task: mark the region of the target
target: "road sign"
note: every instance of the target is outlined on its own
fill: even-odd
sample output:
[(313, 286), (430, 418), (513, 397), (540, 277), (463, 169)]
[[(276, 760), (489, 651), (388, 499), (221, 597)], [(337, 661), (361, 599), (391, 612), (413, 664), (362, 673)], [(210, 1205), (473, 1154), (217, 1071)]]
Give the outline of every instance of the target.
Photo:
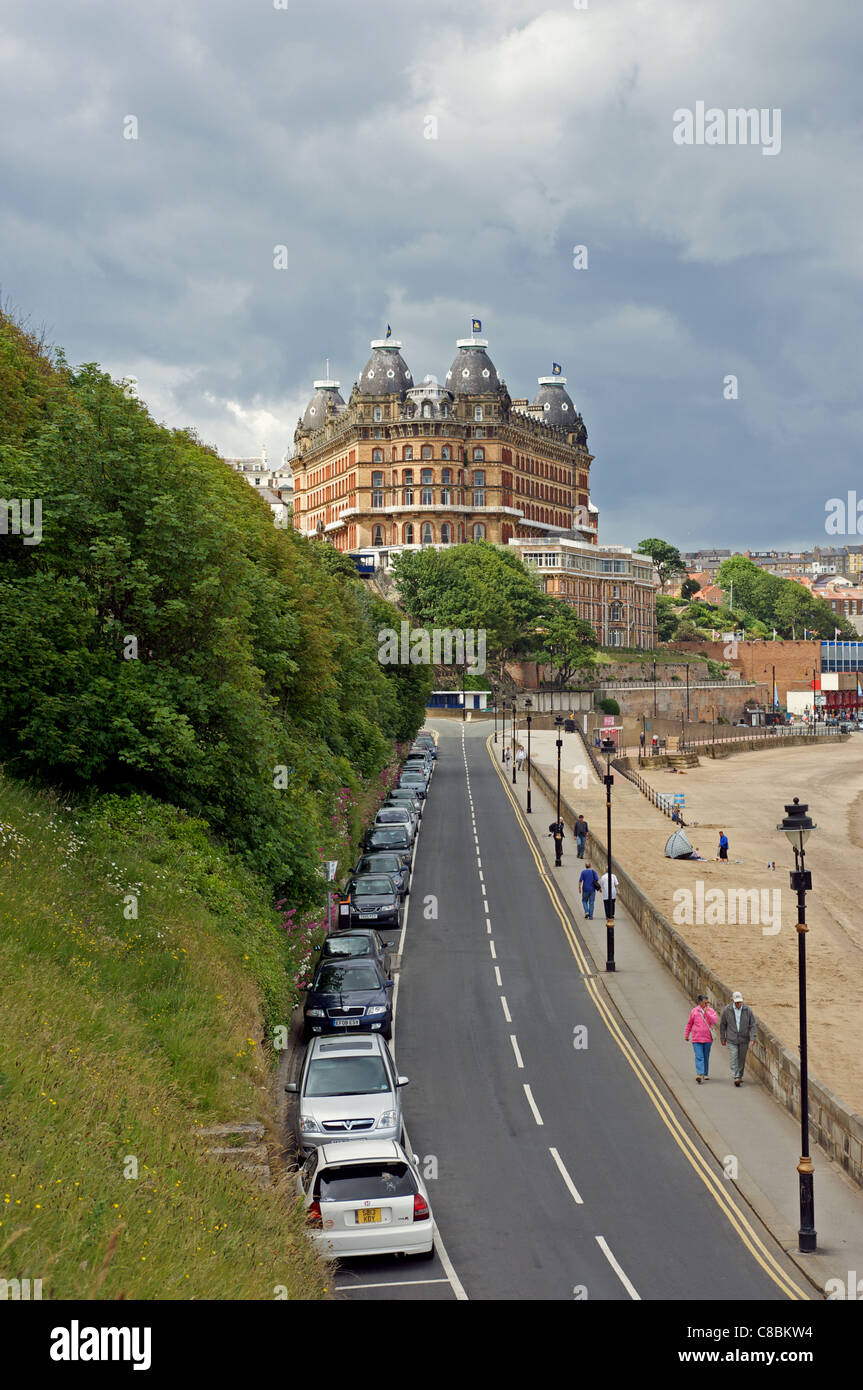
[(338, 866), (338, 861), (327, 861), (327, 882), (333, 882), (335, 878)]

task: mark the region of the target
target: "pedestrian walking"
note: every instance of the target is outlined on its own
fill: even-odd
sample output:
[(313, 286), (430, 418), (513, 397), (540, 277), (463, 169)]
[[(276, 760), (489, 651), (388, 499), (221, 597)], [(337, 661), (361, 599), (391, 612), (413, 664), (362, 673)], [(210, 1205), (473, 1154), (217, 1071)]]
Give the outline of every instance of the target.
[(718, 1023), (718, 1015), (708, 1004), (706, 996), (699, 995), (695, 1006), (690, 1012), (685, 1031), (685, 1040), (691, 1040), (694, 1052), (697, 1085), (709, 1079), (709, 1058), (711, 1046), (714, 1039), (713, 1028)]
[(518, 772), (522, 770), (526, 757), (526, 752), (523, 746), (519, 745), (516, 756), (517, 768)]
[(653, 757), (658, 751), (658, 736), (654, 734), (651, 741), (651, 751)]
[(731, 1002), (724, 1007), (720, 1020), (720, 1041), (722, 1046), (728, 1046), (731, 1076), (737, 1088), (742, 1084), (746, 1058), (750, 1044), (756, 1040), (756, 1030), (754, 1017), (750, 1008), (744, 1002), (742, 992), (735, 991)]
[(640, 748), (643, 752), (645, 745), (645, 733), (643, 729), (639, 735), (639, 740)]
[(585, 919), (593, 920), (595, 894), (600, 889), (600, 879), (591, 865), (590, 861), (586, 861), (585, 866), (580, 875), (579, 880)]
[(589, 828), (583, 814), (579, 814), (573, 828), (573, 832), (577, 843), (577, 857), (584, 858), (584, 853), (585, 843)]
[(564, 822), (561, 820), (550, 823), (549, 832), (554, 839), (555, 853), (555, 866), (558, 867), (562, 865), (562, 851), (564, 835)]
[(720, 830), (719, 835), (718, 853), (717, 857), (720, 862), (728, 863), (728, 839), (723, 830)]
[(618, 885), (618, 878), (612, 871), (610, 881), (610, 891), (609, 887), (609, 875), (607, 870), (600, 878), (600, 890), (607, 918), (613, 920), (615, 915), (615, 907)]
[(505, 762), (508, 769), (511, 761), (511, 751), (508, 746), (505, 751)]

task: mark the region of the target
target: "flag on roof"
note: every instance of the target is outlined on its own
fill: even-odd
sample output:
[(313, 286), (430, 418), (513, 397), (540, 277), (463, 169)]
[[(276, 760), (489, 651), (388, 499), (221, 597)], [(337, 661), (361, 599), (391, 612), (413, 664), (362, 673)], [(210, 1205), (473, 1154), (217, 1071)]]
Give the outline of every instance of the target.
[(385, 336), (388, 340), (392, 335), (392, 330), (390, 324), (387, 324), (386, 334)]
[(472, 318), (472, 333), (477, 334), (482, 332), (482, 325), (481, 320), (477, 318)]
[(553, 362), (552, 367), (552, 373), (554, 376), (558, 376), (562, 374), (562, 368), (560, 363)]

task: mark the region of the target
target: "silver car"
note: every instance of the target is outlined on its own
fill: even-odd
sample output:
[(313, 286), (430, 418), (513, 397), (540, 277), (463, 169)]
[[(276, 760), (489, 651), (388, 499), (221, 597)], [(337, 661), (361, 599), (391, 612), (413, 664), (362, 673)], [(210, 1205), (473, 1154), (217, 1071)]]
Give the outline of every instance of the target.
[(284, 1090), (298, 1096), (297, 1132), (300, 1150), (306, 1154), (324, 1144), (366, 1138), (400, 1141), (403, 1130), (401, 1088), (408, 1084), (408, 1078), (397, 1074), (387, 1044), (379, 1034), (357, 1033), (347, 1037), (316, 1036), (308, 1047), (298, 1083), (289, 1083)]
[(410, 809), (405, 806), (388, 805), (382, 807), (377, 811), (374, 824), (379, 825), (402, 825), (409, 831), (412, 841), (415, 837), (417, 832), (417, 820)]

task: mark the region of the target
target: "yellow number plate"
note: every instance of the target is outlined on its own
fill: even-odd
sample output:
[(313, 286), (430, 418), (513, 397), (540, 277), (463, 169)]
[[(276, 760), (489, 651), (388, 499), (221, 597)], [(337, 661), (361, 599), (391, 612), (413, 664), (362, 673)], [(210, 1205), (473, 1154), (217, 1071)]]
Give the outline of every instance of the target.
[(381, 1220), (381, 1209), (366, 1208), (357, 1210), (356, 1215), (358, 1224), (367, 1223), (379, 1223)]

